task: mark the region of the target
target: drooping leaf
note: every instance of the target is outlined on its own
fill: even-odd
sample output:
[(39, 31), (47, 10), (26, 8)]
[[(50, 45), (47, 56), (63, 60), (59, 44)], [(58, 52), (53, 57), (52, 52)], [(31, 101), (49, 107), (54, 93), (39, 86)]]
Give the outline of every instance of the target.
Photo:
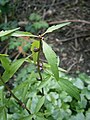
[(0, 32), (0, 37), (2, 37), (10, 34), (18, 30), (19, 29), (21, 28), (15, 28), (15, 29), (3, 31)]
[(31, 48), (33, 59), (34, 63), (36, 63), (38, 58), (38, 51), (36, 52), (33, 50), (38, 49), (39, 49), (40, 45), (40, 42), (38, 41), (34, 41), (32, 44)]
[(30, 37), (39, 37), (35, 35), (34, 35), (29, 32), (17, 31), (13, 33), (12, 32), (11, 36), (20, 37), (20, 36), (25, 37), (25, 36)]
[[(24, 62), (26, 59), (24, 58), (25, 59), (21, 59), (17, 60), (10, 65), (7, 72), (6, 70), (2, 76), (2, 80), (3, 78), (4, 82), (7, 82), (14, 74), (20, 67)], [(2, 82), (0, 80), (0, 85), (2, 85)]]
[(39, 112), (40, 109), (44, 103), (45, 99), (45, 96), (41, 97), (37, 104), (35, 109), (35, 113)]
[(59, 78), (59, 81), (58, 82), (61, 88), (67, 92), (67, 93), (73, 97), (78, 100), (80, 99), (80, 95), (79, 97), (80, 92), (77, 88), (77, 87), (72, 84), (69, 80), (63, 78)]
[(45, 33), (42, 34), (45, 35), (47, 33), (53, 32), (53, 31), (63, 27), (70, 24), (70, 22), (66, 22), (68, 23), (57, 24), (59, 25), (54, 25), (48, 28)]
[(54, 51), (52, 49), (47, 43), (43, 41), (43, 52), (48, 62), (51, 67), (51, 70), (54, 75), (54, 76), (56, 79), (57, 81), (59, 78), (59, 73), (57, 64), (57, 60), (56, 55)]

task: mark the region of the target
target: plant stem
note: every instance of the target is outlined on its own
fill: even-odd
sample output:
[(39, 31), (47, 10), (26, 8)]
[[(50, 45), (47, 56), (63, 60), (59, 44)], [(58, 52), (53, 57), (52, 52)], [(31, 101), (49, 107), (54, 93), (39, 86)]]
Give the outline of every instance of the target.
[(31, 114), (30, 110), (29, 110), (23, 102), (17, 98), (8, 86), (9, 85), (6, 85), (2, 77), (1, 76), (0, 74), (0, 78), (2, 82), (5, 87), (10, 93), (12, 96), (18, 103), (22, 108), (26, 109), (29, 114)]
[[(37, 62), (38, 72), (40, 79), (41, 82), (42, 80), (42, 76), (40, 68), (40, 53), (42, 49), (42, 36), (40, 39), (40, 45), (39, 49), (40, 49), (38, 53), (38, 57)], [(42, 94), (44, 97), (44, 91), (42, 87)]]
[(39, 49), (37, 62), (38, 72), (41, 82), (42, 81), (42, 77), (40, 69), (40, 55), (42, 44), (41, 38), (40, 40), (40, 45)]

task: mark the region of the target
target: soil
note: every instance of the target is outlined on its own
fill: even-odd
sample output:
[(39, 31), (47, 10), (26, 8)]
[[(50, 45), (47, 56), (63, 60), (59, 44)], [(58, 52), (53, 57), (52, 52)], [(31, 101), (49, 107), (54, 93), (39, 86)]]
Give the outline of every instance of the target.
[(16, 11), (15, 9), (16, 15), (16, 19), (17, 17), (18, 21), (27, 21), (28, 19), (28, 18), (32, 12), (35, 12), (41, 15), (43, 19), (49, 22), (50, 26), (55, 24), (54, 23), (54, 22), (59, 23), (63, 20), (75, 20), (79, 19), (80, 20), (84, 20), (89, 21), (89, 23), (87, 23), (84, 21), (80, 22), (76, 21), (77, 22), (72, 22), (70, 25), (63, 28), (52, 33), (45, 38), (46, 42), (50, 44), (53, 48), (54, 50), (60, 58), (60, 66), (66, 70), (70, 73), (74, 74), (78, 72), (78, 71), (83, 72), (84, 72), (90, 75), (90, 4), (90, 0), (35, 0), (19, 0), (16, 6)]

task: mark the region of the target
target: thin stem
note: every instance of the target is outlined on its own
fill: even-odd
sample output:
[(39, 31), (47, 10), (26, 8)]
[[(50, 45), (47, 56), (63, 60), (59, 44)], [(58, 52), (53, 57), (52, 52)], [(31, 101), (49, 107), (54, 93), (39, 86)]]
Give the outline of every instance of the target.
[[(43, 39), (40, 35), (40, 45), (39, 49), (40, 49), (38, 53), (38, 58), (37, 62), (38, 72), (40, 79), (41, 82), (42, 80), (42, 76), (40, 68), (40, 53), (42, 49), (42, 39)], [(44, 91), (42, 87), (42, 95), (44, 95)]]
[(37, 64), (39, 76), (41, 81), (42, 81), (42, 77), (40, 69), (40, 54), (42, 45), (41, 38), (40, 40), (40, 45), (38, 55)]
[(0, 74), (0, 78), (2, 82), (5, 87), (10, 93), (12, 96), (18, 103), (22, 108), (26, 109), (29, 114), (31, 114), (30, 110), (29, 110), (23, 102), (17, 98), (8, 86), (9, 85), (6, 85), (2, 77), (1, 76)]

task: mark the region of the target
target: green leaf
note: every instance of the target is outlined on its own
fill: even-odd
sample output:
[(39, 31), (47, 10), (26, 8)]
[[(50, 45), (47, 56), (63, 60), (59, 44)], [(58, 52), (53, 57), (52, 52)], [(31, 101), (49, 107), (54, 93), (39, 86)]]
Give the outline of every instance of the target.
[(86, 120), (90, 120), (90, 113), (88, 111), (86, 114)]
[(2, 56), (0, 56), (0, 58), (2, 65), (6, 71), (8, 71), (10, 66), (10, 62), (9, 58)]
[(41, 34), (44, 35), (47, 33), (53, 32), (53, 31), (63, 27), (70, 24), (70, 22), (66, 22), (68, 23), (64, 23), (52, 26), (47, 29), (45, 33)]
[(63, 78), (59, 78), (59, 81), (58, 82), (61, 88), (67, 92), (67, 93), (73, 97), (78, 100), (80, 99), (80, 94), (79, 96), (80, 92), (77, 87), (76, 87), (68, 80)]
[(6, 4), (10, 1), (8, 0), (0, 0), (0, 5), (4, 6)]
[(15, 28), (15, 29), (3, 31), (0, 32), (0, 37), (2, 37), (10, 34), (14, 32), (19, 29), (21, 28)]
[(33, 116), (34, 115), (29, 115), (25, 117), (22, 117), (18, 120), (32, 120)]
[(47, 78), (49, 77), (46, 78), (42, 81), (41, 82), (39, 86), (38, 87), (39, 90), (46, 86), (50, 81), (51, 81), (52, 77)]
[(32, 13), (29, 18), (29, 20), (34, 21), (39, 21), (41, 18), (41, 16), (36, 13)]
[(77, 88), (82, 89), (80, 90), (84, 89), (84, 85), (83, 81), (82, 81), (78, 78), (74, 83), (75, 86), (77, 86)]
[(43, 52), (48, 62), (51, 67), (51, 70), (54, 75), (54, 76), (56, 79), (57, 81), (59, 78), (59, 73), (57, 64), (57, 60), (56, 55), (54, 51), (52, 49), (46, 42), (42, 41), (43, 43)]
[(40, 109), (44, 103), (45, 99), (45, 96), (41, 97), (37, 104), (35, 109), (35, 113), (39, 112)]
[(0, 58), (2, 56), (9, 56), (6, 54), (0, 54)]
[[(4, 82), (7, 82), (14, 74), (24, 62), (26, 59), (26, 58), (22, 59), (17, 60), (11, 64), (11, 65), (8, 69), (8, 71), (5, 71), (3, 75), (2, 76), (2, 80), (3, 78)], [(0, 80), (0, 85), (2, 85), (2, 82)]]
[(34, 41), (32, 44), (31, 48), (33, 59), (34, 63), (36, 63), (38, 58), (38, 52), (34, 52), (34, 49), (38, 49), (40, 46), (40, 42), (38, 41)]
[(3, 115), (3, 120), (7, 120), (7, 112), (5, 106), (3, 110), (3, 114), (2, 117)]
[(28, 84), (24, 86), (26, 87), (23, 88), (22, 101), (25, 101), (27, 93), (29, 86), (29, 84)]
[(34, 35), (29, 32), (17, 31), (13, 33), (12, 32), (11, 36), (20, 37), (21, 36), (26, 37), (24, 36), (31, 37), (39, 37), (35, 35)]

